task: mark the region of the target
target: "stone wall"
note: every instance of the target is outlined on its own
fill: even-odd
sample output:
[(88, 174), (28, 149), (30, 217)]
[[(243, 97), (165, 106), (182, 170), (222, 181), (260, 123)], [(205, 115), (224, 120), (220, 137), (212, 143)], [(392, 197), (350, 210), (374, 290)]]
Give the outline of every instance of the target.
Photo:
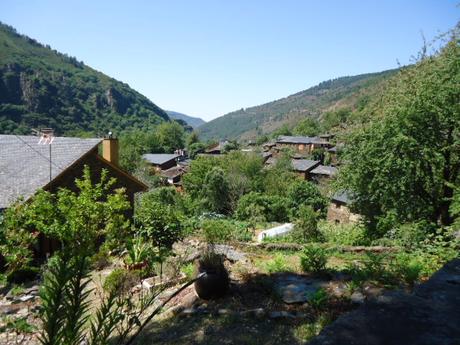
[(352, 213), (348, 207), (342, 203), (331, 202), (328, 208), (327, 215), (327, 220), (333, 222), (337, 224), (344, 224), (357, 223), (360, 218), (358, 214)]

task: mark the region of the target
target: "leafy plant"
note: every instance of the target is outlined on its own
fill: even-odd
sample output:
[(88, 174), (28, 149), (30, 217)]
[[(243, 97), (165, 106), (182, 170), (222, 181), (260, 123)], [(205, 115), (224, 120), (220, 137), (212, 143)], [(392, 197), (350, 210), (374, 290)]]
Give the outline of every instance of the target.
[(318, 273), (324, 271), (326, 267), (327, 259), (327, 253), (325, 249), (317, 245), (310, 244), (304, 248), (300, 257), (301, 267), (303, 271), (308, 272)]
[(302, 205), (299, 210), (297, 219), (295, 221), (294, 229), (290, 235), (297, 241), (306, 243), (312, 241), (316, 242), (322, 240), (322, 236), (318, 229), (318, 214), (310, 206)]
[(184, 265), (181, 267), (181, 272), (183, 272), (186, 276), (188, 280), (190, 280), (194, 278), (195, 272), (195, 267), (193, 263), (189, 263)]
[(3, 327), (0, 327), (0, 332), (5, 332), (3, 331), (9, 330), (13, 331), (17, 333), (31, 333), (35, 331), (36, 327), (28, 322), (26, 317), (22, 317), (18, 318), (5, 318), (7, 319), (3, 322), (7, 321)]
[(273, 259), (267, 261), (264, 265), (265, 270), (269, 273), (273, 273), (290, 271), (289, 265), (287, 263), (285, 256), (279, 253), (277, 253), (274, 257)]
[(308, 302), (314, 309), (319, 310), (324, 308), (326, 303), (328, 302), (329, 296), (327, 292), (324, 288), (320, 288), (312, 294), (308, 300)]
[(105, 291), (110, 292), (114, 292), (118, 295), (127, 293), (133, 287), (140, 282), (140, 272), (137, 270), (128, 271), (128, 270), (117, 268), (112, 271), (105, 279), (103, 287)]
[(127, 242), (127, 255), (125, 259), (126, 264), (131, 267), (136, 267), (140, 269), (152, 264), (157, 259), (155, 256), (154, 250), (150, 244), (146, 242), (142, 237), (138, 236), (131, 240)]
[(366, 237), (366, 230), (364, 226), (360, 224), (334, 224), (328, 221), (320, 221), (318, 224), (318, 229), (321, 235), (325, 242), (331, 243), (339, 245), (349, 245), (353, 246), (360, 245), (366, 245), (370, 243)]

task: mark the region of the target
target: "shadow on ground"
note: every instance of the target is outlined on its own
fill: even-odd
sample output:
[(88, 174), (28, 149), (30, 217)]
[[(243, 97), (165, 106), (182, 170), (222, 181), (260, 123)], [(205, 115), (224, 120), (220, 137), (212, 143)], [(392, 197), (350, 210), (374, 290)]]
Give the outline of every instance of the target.
[[(142, 333), (135, 344), (139, 345), (156, 344), (172, 345), (191, 344), (236, 344), (240, 345), (249, 344), (303, 344), (317, 334), (324, 325), (330, 322), (343, 312), (350, 309), (350, 305), (342, 301), (332, 300), (318, 309), (313, 308), (307, 304), (284, 304), (273, 292), (273, 282), (279, 275), (254, 274), (244, 282), (237, 282), (233, 283), (227, 296), (215, 301), (196, 301), (190, 310), (195, 310), (190, 314), (180, 314), (161, 321), (151, 323)], [(274, 318), (269, 316), (272, 311), (281, 312), (286, 312), (290, 315), (303, 315), (295, 318), (287, 317)], [(249, 313), (243, 316), (244, 311), (252, 310), (262, 308), (264, 312), (259, 315), (255, 313)]]

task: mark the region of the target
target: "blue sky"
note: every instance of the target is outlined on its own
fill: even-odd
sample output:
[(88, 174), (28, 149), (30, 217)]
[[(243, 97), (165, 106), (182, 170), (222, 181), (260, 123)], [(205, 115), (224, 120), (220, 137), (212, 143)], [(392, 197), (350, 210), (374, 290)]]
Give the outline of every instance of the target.
[(20, 32), (84, 61), (88, 65), (130, 85), (164, 109), (174, 110), (209, 120), (231, 111), (271, 101), (305, 89), (325, 80), (337, 77), (379, 71), (397, 67), (397, 60), (406, 65), (422, 46), (422, 33), (429, 42), (437, 35), (453, 27), (459, 19), (460, 9), (458, 0), (416, 0), (384, 1), (380, 0), (316, 1), (265, 0), (163, 1), (95, 1), (0, 0), (0, 21), (13, 26)]

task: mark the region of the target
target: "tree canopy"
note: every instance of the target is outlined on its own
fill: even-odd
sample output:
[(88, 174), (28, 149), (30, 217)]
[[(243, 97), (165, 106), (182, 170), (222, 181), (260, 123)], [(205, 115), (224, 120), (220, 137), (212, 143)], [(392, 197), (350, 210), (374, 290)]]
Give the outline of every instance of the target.
[(340, 186), (353, 192), (355, 209), (362, 214), (373, 228), (385, 232), (388, 224), (415, 221), (424, 219), (444, 225), (450, 224), (452, 220), (449, 210), (453, 195), (453, 186), (459, 183), (460, 157), (460, 50), (458, 38), (454, 37), (439, 53), (432, 56), (424, 56), (413, 66), (402, 70), (389, 88), (376, 111), (374, 121), (355, 130), (349, 138), (345, 152), (344, 160), (346, 164), (340, 175)]

